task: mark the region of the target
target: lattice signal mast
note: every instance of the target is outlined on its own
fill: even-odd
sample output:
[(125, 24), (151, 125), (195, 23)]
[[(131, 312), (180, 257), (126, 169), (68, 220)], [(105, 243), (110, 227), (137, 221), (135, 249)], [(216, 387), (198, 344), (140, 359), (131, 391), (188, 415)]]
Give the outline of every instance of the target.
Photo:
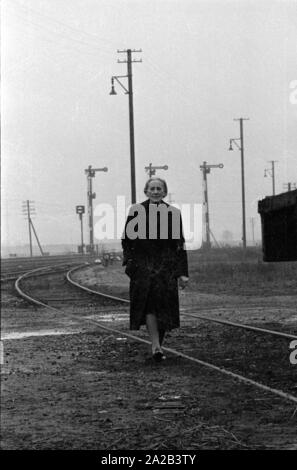
[(145, 171), (148, 172), (150, 179), (154, 174), (155, 176), (156, 170), (160, 169), (164, 170), (168, 170), (168, 165), (160, 166), (153, 166), (151, 162), (148, 167), (147, 165), (145, 168)]
[(92, 186), (92, 178), (94, 178), (96, 173), (97, 172), (101, 171), (105, 172), (109, 171), (107, 167), (101, 168), (93, 168), (90, 164), (86, 170), (85, 168), (85, 173), (87, 177), (87, 192), (88, 208), (89, 230), (89, 250), (91, 254), (94, 254), (94, 236), (93, 213), (93, 201), (96, 197), (96, 193), (93, 193)]
[(205, 248), (209, 248), (211, 247), (210, 236), (211, 233), (209, 221), (209, 210), (208, 199), (207, 178), (207, 174), (209, 174), (211, 168), (218, 168), (222, 169), (224, 165), (222, 164), (209, 164), (205, 161), (204, 160), (203, 165), (200, 165), (200, 170), (202, 171), (203, 183), (203, 220), (204, 224), (205, 236), (204, 242), (203, 244)]

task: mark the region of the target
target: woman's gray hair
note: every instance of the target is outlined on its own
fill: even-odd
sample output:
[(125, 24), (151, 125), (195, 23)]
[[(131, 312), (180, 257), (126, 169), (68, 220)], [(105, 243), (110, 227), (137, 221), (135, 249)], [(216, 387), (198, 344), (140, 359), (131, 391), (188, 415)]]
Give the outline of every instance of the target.
[(144, 194), (147, 195), (147, 192), (149, 184), (153, 181), (157, 180), (161, 182), (163, 186), (165, 194), (166, 197), (168, 193), (168, 189), (166, 181), (164, 179), (157, 177), (151, 177), (146, 183), (144, 189)]

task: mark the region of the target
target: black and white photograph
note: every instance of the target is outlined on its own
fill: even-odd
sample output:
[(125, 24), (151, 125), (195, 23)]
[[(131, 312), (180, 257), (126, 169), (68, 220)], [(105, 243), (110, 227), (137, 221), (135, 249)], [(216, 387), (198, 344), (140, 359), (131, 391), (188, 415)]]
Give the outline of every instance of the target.
[(257, 451), (297, 451), (297, 0), (1, 0), (1, 327), (0, 352), (1, 374), (1, 451), (79, 451), (94, 456), (97, 465), (121, 465), (131, 468), (141, 465), (174, 465), (207, 466), (218, 450), (231, 460), (244, 450), (256, 461)]

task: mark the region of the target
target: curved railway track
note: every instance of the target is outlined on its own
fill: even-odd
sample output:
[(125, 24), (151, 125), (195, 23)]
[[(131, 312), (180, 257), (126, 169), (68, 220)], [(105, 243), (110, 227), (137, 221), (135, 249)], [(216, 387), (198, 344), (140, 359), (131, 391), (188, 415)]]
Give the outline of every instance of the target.
[[(212, 358), (215, 363), (204, 360), (205, 350), (196, 346), (204, 332), (199, 328), (186, 345), (182, 351), (169, 347), (162, 348), (171, 355), (180, 357), (184, 359), (211, 369), (228, 376), (242, 383), (248, 384), (297, 404), (297, 396), (290, 392), (296, 388), (291, 369), (287, 370), (283, 376), (269, 385), (255, 380), (257, 373), (248, 366), (250, 361), (239, 360), (231, 354), (233, 341), (242, 339), (242, 334), (260, 335), (269, 338), (269, 344), (275, 344), (278, 340), (278, 347), (282, 350), (288, 349), (287, 345), (281, 348), (279, 344), (285, 340), (297, 339), (295, 335), (278, 331), (266, 329), (208, 317), (192, 313), (182, 312), (183, 316), (200, 321), (213, 323), (221, 328), (228, 327), (228, 337), (231, 341), (227, 348), (224, 342), (220, 354), (207, 352), (207, 359)], [(101, 329), (117, 335), (119, 334), (145, 344), (151, 344), (147, 340), (139, 336), (134, 335), (127, 331), (109, 326), (93, 318), (86, 318), (76, 313), (65, 312), (62, 308), (57, 306), (57, 302), (61, 304), (65, 302), (90, 299), (90, 294), (95, 302), (106, 305), (123, 305), (128, 306), (129, 300), (93, 290), (79, 284), (73, 280), (72, 275), (74, 271), (82, 268), (82, 266), (77, 266), (67, 271), (65, 278), (65, 264), (60, 273), (53, 272), (54, 267), (46, 268), (38, 268), (21, 275), (14, 284), (19, 295), (31, 303), (57, 312), (61, 312), (70, 319), (79, 322), (92, 324)], [(58, 297), (49, 297), (47, 288), (43, 289), (47, 294), (45, 298), (43, 293), (38, 291), (38, 298), (32, 296), (32, 293), (24, 291), (24, 282), (41, 274), (52, 276), (62, 275), (62, 279), (67, 280), (68, 285), (60, 282), (61, 291)], [(262, 366), (260, 374), (268, 383), (272, 373), (265, 374)], [(80, 295), (74, 299), (73, 292), (74, 287), (79, 290)], [(247, 376), (240, 374), (243, 361)], [(234, 332), (230, 335), (230, 328), (240, 333), (237, 339)], [(223, 338), (225, 334), (217, 336)], [(231, 356), (224, 359), (224, 355)], [(287, 379), (289, 383), (283, 383)], [(233, 366), (232, 371), (229, 364)]]
[(69, 266), (74, 265), (79, 265), (85, 262), (90, 262), (94, 261), (95, 257), (91, 255), (54, 255), (50, 256), (36, 256), (27, 258), (23, 258), (1, 259), (1, 283), (7, 282), (18, 279), (21, 275), (26, 273), (30, 270), (33, 270), (37, 268), (44, 268), (59, 265), (64, 265), (69, 264)]

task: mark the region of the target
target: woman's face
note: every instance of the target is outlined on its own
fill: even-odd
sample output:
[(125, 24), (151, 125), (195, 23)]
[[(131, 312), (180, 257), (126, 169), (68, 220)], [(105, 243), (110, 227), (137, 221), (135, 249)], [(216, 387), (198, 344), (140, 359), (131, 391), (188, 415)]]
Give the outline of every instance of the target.
[(160, 202), (164, 197), (165, 195), (165, 190), (162, 182), (158, 180), (154, 180), (149, 183), (146, 193), (151, 202), (156, 203)]

